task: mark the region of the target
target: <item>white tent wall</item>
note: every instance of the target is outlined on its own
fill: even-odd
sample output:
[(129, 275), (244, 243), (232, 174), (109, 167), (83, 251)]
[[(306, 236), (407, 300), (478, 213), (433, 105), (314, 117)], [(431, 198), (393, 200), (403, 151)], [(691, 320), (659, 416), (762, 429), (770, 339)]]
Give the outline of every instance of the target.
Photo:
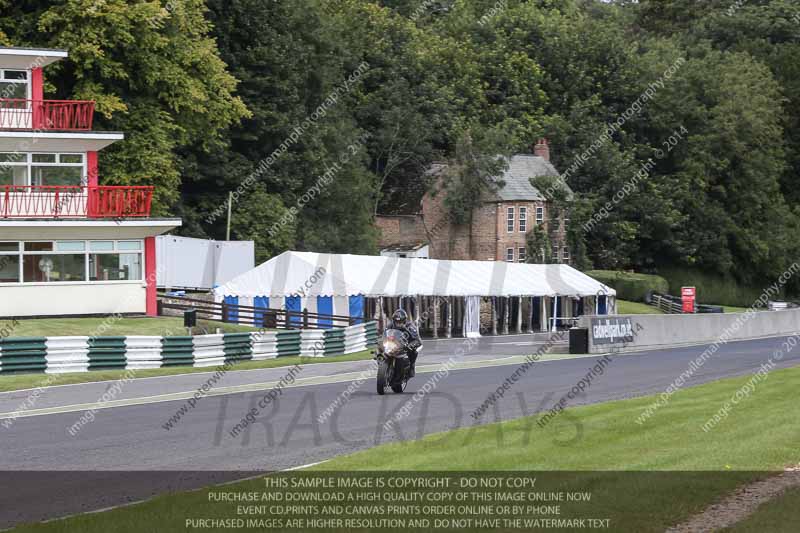
[[(481, 322), (480, 300), (491, 296), (494, 301), (495, 321), (490, 330), (500, 325), (498, 333), (520, 333), (549, 330), (573, 316), (574, 300), (579, 300), (588, 313), (598, 294), (607, 295), (609, 312), (613, 312), (614, 290), (569, 266), (561, 264), (547, 265), (485, 261), (451, 261), (427, 259), (311, 253), (288, 251), (214, 289), (215, 299), (220, 302), (226, 297), (238, 297), (240, 302), (259, 296), (270, 298), (270, 307), (280, 307), (285, 298), (300, 296), (302, 307), (313, 313), (318, 297), (332, 297), (333, 314), (347, 316), (351, 313), (350, 296), (364, 296), (364, 311), (358, 318), (376, 319), (382, 322), (401, 305), (434, 336), (448, 336), (466, 331), (474, 335), (475, 302), (472, 307), (469, 329), (464, 324), (470, 298), (477, 302), (477, 323)], [(554, 312), (559, 321), (553, 320)]]

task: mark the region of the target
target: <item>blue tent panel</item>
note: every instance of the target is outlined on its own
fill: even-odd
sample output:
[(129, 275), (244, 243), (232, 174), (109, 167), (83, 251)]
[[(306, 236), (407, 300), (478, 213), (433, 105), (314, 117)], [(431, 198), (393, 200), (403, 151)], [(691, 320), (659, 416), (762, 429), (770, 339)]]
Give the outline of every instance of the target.
[[(269, 309), (269, 298), (264, 296), (256, 296), (254, 300), (253, 306), (258, 309)], [(254, 313), (254, 317), (255, 325), (260, 327), (264, 322), (264, 313), (260, 311), (256, 310)]]
[[(239, 317), (238, 309), (234, 307), (230, 307), (228, 313), (229, 321), (231, 322), (238, 323)], [(224, 303), (233, 306), (238, 306), (239, 302), (238, 296), (224, 296)]]
[[(319, 296), (317, 299), (317, 313), (321, 315), (333, 315), (333, 298), (330, 296)], [(331, 318), (319, 318), (317, 322), (319, 326), (326, 329), (331, 328), (333, 324)]]
[(363, 323), (364, 309), (364, 295), (357, 295), (355, 296), (349, 296), (349, 315), (353, 320), (352, 324), (359, 324)]
[(606, 315), (607, 313), (607, 297), (604, 295), (599, 295), (597, 296), (598, 300), (598, 315)]
[[(285, 302), (286, 310), (298, 312), (302, 311), (301, 304), (301, 297), (297, 296), (298, 297), (286, 297)], [(300, 326), (302, 323), (301, 315), (297, 314), (293, 314), (290, 323), (293, 325)]]

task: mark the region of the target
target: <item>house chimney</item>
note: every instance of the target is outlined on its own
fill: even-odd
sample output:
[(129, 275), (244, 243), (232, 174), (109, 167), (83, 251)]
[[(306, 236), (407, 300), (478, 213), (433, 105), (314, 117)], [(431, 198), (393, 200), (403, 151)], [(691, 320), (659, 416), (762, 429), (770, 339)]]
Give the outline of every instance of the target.
[(540, 138), (536, 143), (533, 150), (534, 155), (544, 158), (548, 163), (550, 160), (550, 153), (548, 141), (544, 138)]

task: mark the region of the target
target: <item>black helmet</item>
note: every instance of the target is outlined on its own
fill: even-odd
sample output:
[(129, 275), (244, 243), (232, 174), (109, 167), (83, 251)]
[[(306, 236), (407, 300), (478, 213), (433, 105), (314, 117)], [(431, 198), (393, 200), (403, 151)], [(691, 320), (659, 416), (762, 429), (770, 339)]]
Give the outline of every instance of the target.
[(405, 326), (408, 319), (407, 313), (402, 309), (397, 309), (392, 316), (392, 320), (395, 326)]

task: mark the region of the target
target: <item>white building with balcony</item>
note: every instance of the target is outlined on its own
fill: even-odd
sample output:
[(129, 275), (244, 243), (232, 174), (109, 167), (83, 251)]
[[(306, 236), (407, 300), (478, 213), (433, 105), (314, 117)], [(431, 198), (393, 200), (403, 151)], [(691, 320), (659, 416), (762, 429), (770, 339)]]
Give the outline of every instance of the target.
[(67, 51), (59, 50), (0, 47), (0, 317), (126, 314), (156, 314), (156, 270), (155, 237), (181, 225), (180, 219), (150, 217), (153, 187), (98, 185), (98, 153), (113, 143), (124, 140), (123, 133), (93, 131), (94, 102), (45, 100), (43, 96), (43, 68), (68, 56)]

